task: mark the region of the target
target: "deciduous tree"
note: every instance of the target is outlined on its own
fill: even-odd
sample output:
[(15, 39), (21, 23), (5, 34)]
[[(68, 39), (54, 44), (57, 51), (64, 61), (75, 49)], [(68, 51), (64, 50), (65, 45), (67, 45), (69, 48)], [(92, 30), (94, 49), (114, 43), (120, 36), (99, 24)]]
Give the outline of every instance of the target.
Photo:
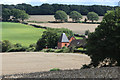
[(93, 12), (89, 12), (87, 15), (88, 20), (93, 21), (91, 22), (95, 21), (98, 21), (99, 17), (97, 13)]
[(72, 11), (69, 16), (71, 19), (72, 17), (72, 21), (75, 22), (81, 19), (82, 19), (82, 15), (78, 12), (76, 11)]
[(54, 16), (56, 20), (61, 20), (59, 21), (64, 22), (68, 20), (68, 16), (67, 15), (64, 11), (60, 10), (56, 11), (56, 12)]
[(8, 21), (10, 19), (11, 11), (12, 10), (6, 8), (2, 10), (2, 20), (4, 21)]
[(117, 10), (108, 11), (105, 15), (102, 22), (98, 27), (99, 28), (96, 28), (95, 32), (94, 32), (90, 34), (89, 35), (87, 43), (87, 53), (91, 58), (92, 60), (91, 65), (92, 63), (95, 67), (97, 66), (107, 58), (108, 58), (112, 61), (111, 62), (109, 65), (110, 66), (112, 66), (113, 63), (112, 62), (113, 62), (117, 61), (117, 65), (119, 65), (120, 67), (120, 8), (115, 9)]

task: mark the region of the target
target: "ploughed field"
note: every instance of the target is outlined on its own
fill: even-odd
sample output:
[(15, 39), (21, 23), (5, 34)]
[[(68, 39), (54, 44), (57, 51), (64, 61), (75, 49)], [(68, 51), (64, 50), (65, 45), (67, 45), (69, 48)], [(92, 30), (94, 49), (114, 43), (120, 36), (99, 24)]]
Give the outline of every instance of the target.
[(15, 44), (16, 43), (20, 43), (24, 46), (29, 46), (31, 44), (36, 43), (39, 38), (41, 38), (41, 36), (43, 32), (44, 31), (46, 30), (42, 29), (35, 28), (32, 26), (22, 24), (18, 23), (4, 22), (2, 22), (2, 40), (8, 40), (12, 43)]
[(62, 70), (69, 69), (79, 69), (85, 64), (89, 64), (91, 59), (90, 58), (90, 57), (84, 54), (70, 53), (51, 53), (35, 52), (14, 52), (10, 53), (0, 53), (0, 56), (2, 56), (2, 74), (5, 75), (13, 74), (26, 73), (38, 72), (45, 71), (49, 71), (49, 70), (54, 68), (58, 68)]
[[(55, 21), (54, 16), (55, 15), (30, 15), (30, 18), (26, 21), (35, 21), (44, 22), (51, 21)], [(96, 22), (101, 22), (103, 18), (103, 16), (99, 16), (99, 20)], [(84, 18), (80, 20), (83, 21), (85, 21), (83, 20), (88, 17), (84, 16), (82, 17)], [(67, 19), (70, 21), (72, 21), (72, 19)]]
[[(43, 23), (46, 22), (51, 21), (55, 21), (54, 16), (55, 15), (31, 15), (29, 19), (26, 21), (33, 21), (42, 22), (40, 23), (31, 23), (29, 24), (34, 24), (48, 27), (55, 28), (67, 28), (71, 30), (75, 33), (81, 34), (85, 34), (83, 33), (87, 30), (90, 30), (92, 33), (99, 24), (93, 24), (79, 23)], [(96, 22), (101, 22), (103, 17), (103, 16), (98, 17), (101, 18)], [(83, 16), (83, 19), (80, 21), (84, 21), (84, 20), (86, 17), (87, 16)], [(69, 21), (72, 21), (70, 18)]]

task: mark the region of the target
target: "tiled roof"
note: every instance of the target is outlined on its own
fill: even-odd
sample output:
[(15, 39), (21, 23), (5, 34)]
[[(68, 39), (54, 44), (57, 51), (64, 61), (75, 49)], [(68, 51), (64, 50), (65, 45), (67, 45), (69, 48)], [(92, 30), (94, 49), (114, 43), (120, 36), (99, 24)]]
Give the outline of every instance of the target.
[(73, 40), (70, 44), (69, 47), (75, 47), (73, 46), (78, 47), (83, 46), (84, 47), (86, 43), (86, 40), (84, 39), (75, 39), (77, 40)]
[(59, 41), (60, 42), (69, 42), (69, 41), (65, 33), (62, 33), (60, 38)]

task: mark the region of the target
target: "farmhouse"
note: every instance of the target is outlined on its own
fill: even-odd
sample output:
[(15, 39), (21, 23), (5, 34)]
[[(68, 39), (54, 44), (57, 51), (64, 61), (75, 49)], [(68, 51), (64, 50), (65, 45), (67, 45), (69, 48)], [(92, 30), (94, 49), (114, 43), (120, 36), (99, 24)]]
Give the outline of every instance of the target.
[(60, 39), (59, 37), (58, 45), (58, 49), (60, 49), (65, 46), (66, 47), (70, 47), (68, 48), (75, 47), (84, 47), (86, 43), (86, 39), (85, 38), (83, 39), (76, 39), (75, 37), (71, 36), (72, 37), (67, 37), (65, 33), (62, 33)]

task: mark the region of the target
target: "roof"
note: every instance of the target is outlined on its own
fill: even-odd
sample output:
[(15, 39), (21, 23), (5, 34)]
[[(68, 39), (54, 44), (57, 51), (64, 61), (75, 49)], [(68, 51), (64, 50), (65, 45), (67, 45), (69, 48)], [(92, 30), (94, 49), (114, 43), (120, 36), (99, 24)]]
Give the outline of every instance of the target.
[(75, 47), (73, 46), (77, 47), (81, 47), (81, 46), (85, 47), (86, 43), (86, 40), (84, 39), (78, 39), (71, 41), (71, 42), (69, 46), (70, 47)]
[(69, 42), (69, 41), (65, 33), (62, 33), (60, 38), (59, 41), (60, 42)]
[(68, 39), (70, 40), (72, 37), (75, 38), (74, 36), (69, 36)]

